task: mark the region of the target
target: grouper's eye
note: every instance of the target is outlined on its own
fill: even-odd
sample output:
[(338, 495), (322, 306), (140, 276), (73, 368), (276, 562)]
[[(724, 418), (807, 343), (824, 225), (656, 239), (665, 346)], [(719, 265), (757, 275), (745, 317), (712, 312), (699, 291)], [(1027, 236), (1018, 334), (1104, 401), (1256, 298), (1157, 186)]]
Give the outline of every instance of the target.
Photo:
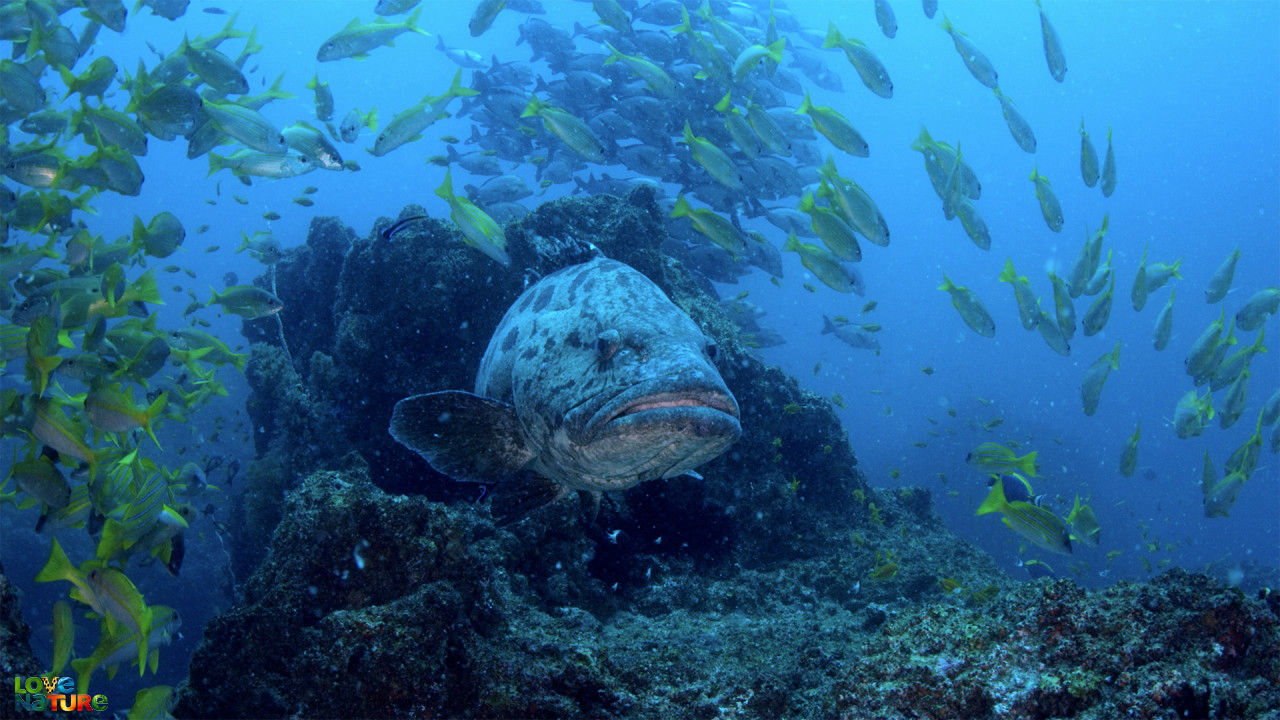
[(708, 358), (714, 360), (717, 355), (717, 344), (713, 341), (708, 341), (705, 346), (705, 352)]
[(612, 329), (601, 331), (597, 338), (595, 347), (601, 363), (609, 362), (617, 353), (621, 347), (621, 337), (619, 331)]

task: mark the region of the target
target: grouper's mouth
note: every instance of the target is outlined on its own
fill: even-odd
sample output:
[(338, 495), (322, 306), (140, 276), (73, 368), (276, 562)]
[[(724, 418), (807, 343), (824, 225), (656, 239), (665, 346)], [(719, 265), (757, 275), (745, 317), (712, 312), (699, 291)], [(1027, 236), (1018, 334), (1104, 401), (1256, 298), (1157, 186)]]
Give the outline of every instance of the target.
[(696, 394), (682, 393), (659, 393), (643, 397), (625, 406), (606, 419), (605, 424), (624, 417), (655, 410), (674, 408), (703, 408), (718, 411), (739, 418), (739, 411), (735, 402), (728, 396), (709, 392)]
[(668, 425), (675, 432), (705, 436), (733, 434), (734, 438), (740, 433), (738, 404), (723, 386), (716, 387), (702, 380), (685, 379), (683, 382), (660, 378), (639, 383), (616, 395), (596, 409), (584, 423), (579, 441), (591, 442), (607, 435), (632, 433), (646, 426)]

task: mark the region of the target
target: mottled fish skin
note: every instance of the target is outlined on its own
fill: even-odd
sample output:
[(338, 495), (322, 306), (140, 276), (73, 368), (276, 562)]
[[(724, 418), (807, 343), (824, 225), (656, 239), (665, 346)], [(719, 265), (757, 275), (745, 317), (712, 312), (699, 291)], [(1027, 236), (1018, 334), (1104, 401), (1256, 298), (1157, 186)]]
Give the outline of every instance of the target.
[[(494, 334), (479, 369), (474, 392), (513, 406), (529, 447), (537, 453), (526, 469), (574, 489), (595, 491), (623, 489), (648, 480), (679, 475), (721, 454), (741, 436), (738, 407), (711, 360), (714, 346), (693, 321), (644, 275), (617, 261), (599, 258), (552, 273), (528, 288), (509, 309)], [(664, 409), (652, 409), (614, 421), (615, 414), (638, 401), (662, 402)]]

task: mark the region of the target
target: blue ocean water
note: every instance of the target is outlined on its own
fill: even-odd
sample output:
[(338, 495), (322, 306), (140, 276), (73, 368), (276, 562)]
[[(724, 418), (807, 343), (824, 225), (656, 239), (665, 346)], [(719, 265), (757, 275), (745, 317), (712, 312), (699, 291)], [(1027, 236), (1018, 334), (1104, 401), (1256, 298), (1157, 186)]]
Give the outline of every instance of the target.
[[(819, 394), (844, 398), (840, 414), (862, 469), (877, 486), (922, 485), (932, 490), (946, 526), (992, 553), (1012, 573), (1019, 573), (1021, 539), (991, 517), (972, 514), (988, 490), (982, 476), (964, 463), (967, 452), (984, 441), (1014, 442), (1039, 452), (1042, 475), (1035, 485), (1063, 513), (1076, 495), (1090, 499), (1102, 524), (1102, 543), (1067, 558), (1046, 557), (1060, 574), (1095, 588), (1126, 578), (1144, 578), (1170, 565), (1196, 570), (1280, 566), (1280, 463), (1266, 450), (1228, 518), (1205, 519), (1199, 484), (1206, 449), (1218, 469), (1249, 436), (1262, 405), (1280, 384), (1280, 352), (1254, 358), (1248, 406), (1235, 426), (1181, 441), (1171, 427), (1174, 406), (1192, 384), (1182, 368), (1186, 350), (1224, 306), (1230, 317), (1254, 291), (1280, 283), (1280, 113), (1280, 6), (1273, 2), (1047, 2), (1045, 8), (1062, 39), (1068, 67), (1065, 83), (1054, 83), (1046, 68), (1036, 7), (1031, 2), (943, 2), (937, 20), (926, 20), (917, 2), (897, 1), (898, 36), (886, 39), (876, 26), (872, 3), (788, 3), (805, 27), (822, 34), (829, 21), (870, 45), (895, 81), (892, 100), (871, 95), (839, 52), (822, 56), (843, 78), (843, 94), (814, 89), (814, 100), (843, 112), (869, 141), (869, 159), (839, 158), (840, 169), (874, 196), (893, 233), (889, 248), (864, 247), (867, 298), (840, 295), (821, 285), (788, 253), (780, 287), (759, 271), (720, 290), (727, 297), (747, 289), (788, 343), (760, 352)], [(88, 225), (109, 238), (128, 232), (133, 218), (168, 210), (180, 216), (190, 235), (177, 260), (197, 272), (190, 285), (203, 299), (231, 271), (246, 283), (263, 268), (235, 249), (243, 232), (270, 231), (286, 248), (303, 243), (311, 217), (333, 214), (360, 233), (412, 202), (444, 216), (447, 206), (433, 194), (445, 172), (426, 158), (445, 152), (441, 135), (469, 136), (470, 118), (441, 120), (420, 140), (379, 158), (368, 154), (372, 133), (340, 149), (362, 169), (243, 185), (225, 172), (208, 177), (205, 159), (187, 160), (185, 143), (155, 141), (140, 162), (147, 178), (140, 197), (100, 196)], [(318, 63), (315, 49), (352, 18), (373, 19), (369, 2), (223, 2), (239, 28), (255, 27), (263, 49), (247, 62), (253, 93), (280, 76), (294, 98), (269, 104), (262, 112), (280, 126), (315, 114), (306, 82), (315, 72), (333, 88), (338, 120), (351, 108), (377, 108), (383, 123), (427, 94), (443, 93), (456, 69), (429, 38), (409, 33), (365, 59)], [(1118, 296), (1104, 332), (1074, 339), (1070, 358), (1054, 354), (1036, 332), (1021, 329), (1011, 288), (996, 278), (1008, 257), (1048, 304), (1052, 302), (1046, 269), (1063, 273), (1106, 214)], [(976, 249), (956, 222), (946, 222), (918, 155), (908, 147), (924, 124), (936, 139), (960, 145), (984, 185), (978, 206), (992, 233), (991, 251)], [(184, 36), (212, 35), (230, 16), (200, 12), (213, 3), (196, 2), (177, 22), (133, 13), (124, 33), (102, 32), (93, 53), (110, 55), (124, 71), (173, 51)], [(480, 39), (468, 36), (471, 2), (430, 3), (420, 25), (435, 36), (504, 62), (528, 63), (529, 46), (516, 43), (523, 15), (505, 11)], [(973, 80), (938, 23), (943, 12), (985, 52), (1000, 72), (1000, 84), (1035, 130), (1039, 148), (1033, 157), (1015, 146), (991, 92)], [(1133, 312), (1127, 294), (1145, 246), (1150, 263), (1180, 261), (1173, 342), (1161, 353), (1151, 347), (1153, 323), (1170, 290), (1155, 292), (1142, 312)], [(1083, 120), (1101, 153), (1111, 128), (1118, 168), (1118, 188), (1110, 199), (1080, 181), (1078, 128)], [(851, 349), (820, 331), (822, 314), (852, 317), (872, 298), (878, 305), (864, 320), (882, 325), (880, 354)], [(981, 338), (966, 328), (938, 286), (944, 273), (982, 297), (998, 325), (994, 339)], [(213, 605), (167, 577), (148, 590), (148, 599), (189, 608), (189, 633), (175, 650), (188, 653)], [(1082, 414), (1079, 387), (1085, 368), (1120, 341), (1120, 369), (1111, 373), (1096, 416)], [(1051, 179), (1067, 220), (1061, 234), (1045, 227), (1028, 177), (1034, 168)], [(1220, 307), (1203, 302), (1204, 283), (1235, 246), (1243, 253), (1230, 294)], [(548, 22), (567, 29), (596, 21), (589, 3), (546, 1)], [(29, 583), (44, 557), (14, 567), (5, 564), (41, 608), (65, 590)], [(205, 535), (188, 572), (211, 585), (217, 538)], [(1122, 448), (1138, 422), (1142, 428), (1137, 474), (1127, 479), (1117, 471)], [(175, 292), (161, 320), (179, 324), (186, 297)], [(230, 317), (211, 328), (231, 340), (238, 334), (239, 321)], [(247, 461), (252, 449), (228, 440), (219, 450)], [(316, 206), (304, 209), (290, 201), (314, 184)], [(750, 222), (780, 247), (781, 233), (759, 220)], [(10, 534), (14, 547), (43, 548), (38, 539)], [(556, 186), (526, 202), (555, 198), (569, 186)], [(228, 378), (233, 403), (244, 398), (244, 386)], [(1254, 333), (1239, 333), (1240, 348), (1253, 341)], [(513, 168), (533, 183), (531, 167)], [(582, 53), (599, 49), (580, 37)]]

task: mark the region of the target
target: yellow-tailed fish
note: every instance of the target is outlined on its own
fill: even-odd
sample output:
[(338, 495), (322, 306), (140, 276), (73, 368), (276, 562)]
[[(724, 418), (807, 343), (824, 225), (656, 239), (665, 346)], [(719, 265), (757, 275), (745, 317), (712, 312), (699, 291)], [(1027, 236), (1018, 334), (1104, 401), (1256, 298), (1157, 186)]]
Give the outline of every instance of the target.
[(54, 652), (51, 673), (57, 675), (66, 666), (74, 649), (75, 626), (72, 611), (67, 601), (59, 600), (53, 605), (53, 624)]
[(1070, 528), (1070, 535), (1071, 539), (1089, 547), (1097, 547), (1100, 542), (1100, 524), (1091, 506), (1081, 503), (1077, 495), (1074, 501), (1073, 507), (1067, 518), (1067, 523)]
[(317, 129), (303, 122), (299, 121), (283, 128), (282, 133), (289, 147), (298, 153), (308, 158), (316, 166), (327, 170), (340, 171), (344, 169), (343, 160), (338, 150), (326, 136)]
[(743, 82), (757, 65), (766, 58), (772, 61), (774, 66), (781, 63), (786, 42), (785, 38), (781, 38), (766, 46), (755, 44), (743, 49), (736, 57), (733, 67), (733, 76), (735, 81), (739, 83)]
[(99, 567), (90, 571), (87, 576), (87, 581), (98, 597), (107, 615), (109, 632), (114, 635), (119, 633), (112, 630), (112, 620), (120, 627), (136, 633), (140, 667), (138, 672), (141, 677), (147, 659), (148, 647), (146, 640), (150, 633), (152, 622), (152, 610), (147, 607), (141, 594), (131, 580), (122, 572), (110, 567)]
[(856, 157), (869, 157), (869, 148), (866, 141), (847, 118), (831, 107), (814, 105), (807, 91), (801, 105), (795, 113), (809, 115), (815, 128), (825, 136), (838, 148)]
[(735, 165), (725, 152), (704, 137), (694, 135), (689, 124), (686, 120), (683, 131), (683, 141), (688, 147), (695, 162), (705, 169), (710, 176), (718, 182), (732, 189), (743, 189), (742, 180)]
[(950, 295), (952, 304), (960, 314), (966, 325), (976, 333), (985, 337), (993, 337), (995, 333), (995, 324), (989, 313), (978, 297), (967, 287), (955, 285), (944, 273), (944, 281), (937, 289), (945, 291)]
[(964, 33), (955, 28), (945, 14), (941, 26), (951, 37), (956, 51), (960, 55), (965, 66), (978, 81), (986, 87), (994, 89), (998, 84), (998, 75), (994, 67), (987, 57), (972, 43)]
[[(71, 597), (90, 606), (94, 611), (104, 616), (107, 612), (105, 606), (87, 581), (86, 572), (72, 564), (55, 536), (51, 541), (51, 551), (46, 563), (35, 577), (36, 582), (68, 581), (74, 586)], [(85, 562), (86, 567), (90, 564)]]
[(1261, 327), (1268, 317), (1276, 313), (1280, 306), (1280, 287), (1269, 287), (1258, 291), (1248, 299), (1235, 316), (1235, 322), (1238, 328), (1244, 331), (1252, 331)]
[(144, 225), (141, 219), (135, 215), (132, 231), (134, 243), (144, 249), (148, 255), (158, 258), (168, 257), (179, 248), (185, 238), (185, 230), (177, 217), (168, 211), (164, 211), (153, 217), (150, 222)]
[(1174, 297), (1176, 290), (1171, 290), (1170, 295), (1165, 305), (1158, 314), (1156, 319), (1153, 342), (1153, 346), (1157, 351), (1165, 349), (1171, 337), (1173, 314), (1173, 307)]
[(1173, 420), (1175, 431), (1178, 437), (1184, 439), (1200, 435), (1214, 416), (1215, 411), (1212, 405), (1212, 395), (1207, 391), (1204, 396), (1198, 395), (1197, 391), (1192, 389), (1182, 396), (1176, 407)]
[(1062, 333), (1061, 327), (1056, 320), (1041, 308), (1037, 299), (1036, 311), (1038, 318), (1036, 325), (1046, 343), (1057, 353), (1064, 356), (1069, 356), (1071, 348), (1069, 342)]
[(1010, 502), (1005, 497), (1002, 483), (997, 482), (992, 485), (990, 493), (976, 511), (976, 515), (1000, 513), (1004, 524), (1038, 547), (1058, 554), (1071, 554), (1072, 550), (1069, 530), (1065, 521), (1048, 510), (1027, 502), (1017, 501)]
[(287, 144), (280, 130), (271, 121), (255, 110), (230, 102), (220, 103), (205, 99), (203, 103), (203, 110), (225, 135), (239, 141), (250, 148), (271, 155), (283, 155), (287, 150)]
[(1069, 289), (1063, 279), (1050, 271), (1049, 276), (1054, 288), (1055, 315), (1061, 335), (1068, 342), (1073, 338), (1076, 328), (1076, 316)]
[(1067, 70), (1065, 58), (1058, 35), (1045, 14), (1040, 0), (1036, 1), (1041, 26), (1044, 51), (1050, 74), (1059, 83), (1063, 82)]
[(1148, 293), (1153, 292), (1161, 288), (1173, 278), (1182, 278), (1179, 271), (1181, 266), (1182, 258), (1171, 264), (1161, 262), (1153, 264), (1146, 268), (1147, 286)]
[(1233, 425), (1243, 413), (1247, 396), (1247, 384), (1250, 373), (1246, 368), (1229, 387), (1218, 414), (1220, 428), (1227, 429)]
[(825, 248), (801, 242), (794, 233), (790, 233), (786, 239), (784, 250), (799, 253), (802, 264), (830, 288), (839, 292), (848, 293), (857, 292), (858, 283), (855, 276), (833, 255)]
[(421, 132), (441, 118), (449, 116), (445, 108), (455, 97), (467, 97), (477, 95), (478, 91), (461, 85), (461, 69), (457, 69), (450, 86), (444, 94), (438, 96), (428, 95), (414, 105), (399, 113), (388, 122), (376, 137), (374, 145), (368, 152), (376, 156), (382, 156), (397, 147), (420, 137)]
[(1144, 246), (1144, 251), (1140, 265), (1131, 290), (1131, 302), (1134, 310), (1140, 312), (1145, 306), (1149, 293), (1146, 259), (1147, 257), (1147, 247)]
[(1247, 346), (1224, 358), (1213, 371), (1210, 382), (1211, 390), (1218, 391), (1231, 384), (1246, 370), (1256, 355), (1267, 351), (1264, 342), (1266, 328), (1262, 327), (1252, 345)]
[(1225, 314), (1225, 308), (1220, 313), (1220, 317), (1211, 323), (1194, 342), (1184, 361), (1186, 373), (1194, 378), (1206, 374), (1214, 369), (1213, 363), (1216, 350), (1224, 328)]
[(403, 22), (392, 22), (382, 18), (367, 24), (361, 23), (358, 18), (352, 20), (340, 31), (326, 40), (317, 51), (316, 59), (321, 62), (332, 61), (350, 57), (365, 58), (369, 51), (381, 46), (390, 46), (397, 37), (405, 32), (411, 32), (430, 37), (429, 33), (415, 26), (423, 8), (418, 8)]
[(671, 218), (687, 217), (695, 229), (710, 239), (717, 245), (734, 254), (746, 254), (746, 244), (740, 232), (725, 218), (709, 209), (693, 207), (682, 193), (677, 198), (675, 205), (670, 214)]
[(1011, 258), (1007, 258), (1001, 273), (998, 277), (998, 281), (1009, 283), (1013, 288), (1020, 319), (1025, 330), (1034, 329), (1039, 319), (1039, 306), (1038, 301), (1027, 277), (1018, 275), (1015, 269)]
[(1137, 463), (1138, 445), (1140, 434), (1140, 423), (1138, 423), (1133, 434), (1128, 439), (1122, 453), (1120, 463), (1120, 473), (1126, 477), (1132, 477), (1136, 470)]
[(1032, 451), (1020, 457), (1011, 449), (999, 443), (989, 442), (980, 445), (968, 453), (965, 461), (994, 474), (1014, 474), (1019, 473), (1033, 478), (1038, 477), (1038, 465), (1037, 461), (1038, 451)]
[(214, 290), (211, 298), (204, 306), (219, 305), (224, 311), (250, 319), (256, 319), (274, 314), (283, 308), (283, 302), (266, 289), (249, 285), (236, 285), (219, 292)]
[(1081, 396), (1085, 414), (1091, 416), (1096, 412), (1102, 390), (1111, 370), (1119, 368), (1119, 360), (1121, 344), (1119, 340), (1112, 351), (1103, 355), (1093, 362), (1086, 372), (1081, 385)]
[(592, 0), (592, 6), (602, 24), (606, 25), (626, 35), (630, 35), (632, 31), (630, 20), (626, 12), (616, 0)]
[(651, 61), (642, 57), (623, 53), (607, 41), (605, 44), (611, 54), (606, 58), (605, 64), (621, 61), (643, 80), (648, 88), (655, 93), (664, 97), (673, 98), (677, 96), (678, 89), (674, 80), (662, 68)]
[(1254, 431), (1246, 441), (1233, 451), (1224, 466), (1224, 473), (1242, 472), (1247, 479), (1256, 469), (1262, 445), (1262, 427), (1260, 415)]
[(334, 111), (334, 100), (331, 88), (327, 82), (320, 81), (316, 72), (306, 86), (309, 89), (313, 90), (316, 118), (323, 122), (332, 119)]
[(474, 37), (479, 37), (490, 27), (498, 14), (505, 8), (507, 0), (479, 0), (471, 18), (468, 23), (469, 33)]
[(59, 349), (57, 321), (48, 315), (42, 314), (31, 321), (30, 329), (26, 334), (26, 375), (37, 397), (43, 395), (48, 386), (50, 375), (64, 360), (58, 353)]
[(727, 93), (714, 107), (723, 114), (727, 131), (740, 151), (750, 160), (755, 160), (758, 156), (761, 143), (744, 114), (731, 102), (731, 93)]
[(168, 392), (162, 393), (147, 407), (137, 407), (134, 401), (131, 388), (125, 388), (118, 384), (103, 384), (89, 389), (84, 401), (84, 409), (94, 427), (109, 432), (126, 432), (138, 427), (143, 428), (151, 439), (159, 446), (151, 424), (163, 411), (167, 403)]
[(1108, 126), (1107, 141), (1107, 148), (1102, 167), (1100, 184), (1104, 197), (1110, 197), (1114, 191), (1116, 186), (1116, 165), (1112, 141), (1112, 130)]
[(304, 154), (295, 151), (282, 154), (270, 154), (242, 148), (225, 157), (212, 152), (208, 153), (209, 171), (208, 175), (212, 175), (223, 169), (231, 170), (234, 175), (247, 182), (248, 177), (286, 178), (301, 175), (317, 169), (317, 164)]
[(594, 132), (581, 120), (572, 114), (560, 108), (544, 103), (534, 94), (520, 117), (539, 117), (545, 129), (563, 142), (572, 150), (588, 160), (599, 163), (604, 161), (604, 148)]
[(1240, 256), (1239, 248), (1237, 246), (1228, 257), (1215, 271), (1205, 288), (1205, 299), (1207, 303), (1212, 304), (1220, 301), (1225, 298), (1230, 289), (1232, 282), (1236, 265)]
[(1089, 187), (1095, 187), (1100, 177), (1100, 166), (1097, 152), (1085, 127), (1082, 119), (1079, 131), (1081, 138), (1081, 158), (1080, 163), (1083, 182)]
[(788, 157), (791, 153), (790, 139), (765, 108), (760, 104), (750, 100), (747, 105), (747, 121), (750, 126), (763, 145), (775, 154)]
[[(812, 230), (835, 256), (843, 260), (854, 262), (862, 261), (862, 253), (852, 227), (835, 211), (826, 207), (817, 206), (812, 193), (805, 193), (801, 199), (798, 210), (810, 216)], [(821, 183), (827, 184), (824, 178)]]
[(42, 454), (38, 454), (24, 460), (14, 463), (9, 474), (27, 494), (45, 504), (48, 511), (57, 510), (65, 507), (71, 502), (71, 489), (67, 481), (54, 463)]
[(884, 66), (865, 44), (858, 40), (844, 37), (833, 23), (829, 23), (828, 32), (823, 44), (823, 48), (837, 47), (844, 51), (848, 60), (858, 73), (865, 86), (878, 96), (891, 99), (893, 92), (893, 84)]
[(1228, 517), (1230, 509), (1234, 505), (1247, 478), (1244, 473), (1238, 471), (1233, 473), (1228, 473), (1221, 479), (1208, 486), (1202, 486), (1203, 496), (1204, 513), (1206, 518)]
[(1017, 109), (1013, 102), (997, 87), (992, 89), (1001, 106), (1002, 113), (1007, 126), (1017, 145), (1023, 150), (1034, 155), (1037, 145), (1033, 130), (1030, 125)]
[(468, 198), (457, 196), (454, 192), (451, 179), (451, 170), (447, 170), (441, 186), (434, 191), (450, 205), (450, 217), (462, 233), (467, 244), (472, 246), (504, 265), (510, 265), (510, 258), (506, 251), (506, 240), (504, 230), (492, 217), (476, 206)]
[(234, 61), (215, 48), (201, 43), (192, 45), (185, 36), (177, 52), (185, 57), (191, 71), (203, 82), (220, 93), (241, 95), (247, 93), (250, 88), (246, 78)]
[(1033, 170), (1030, 178), (1035, 185), (1035, 193), (1040, 205), (1042, 215), (1048, 227), (1055, 233), (1061, 231), (1064, 224), (1064, 218), (1060, 204), (1047, 178), (1038, 173), (1038, 168)]
[(1103, 329), (1109, 318), (1113, 302), (1114, 290), (1114, 273), (1112, 273), (1109, 287), (1105, 292), (1097, 297), (1085, 314), (1081, 323), (1083, 334), (1088, 337), (1098, 333)]

